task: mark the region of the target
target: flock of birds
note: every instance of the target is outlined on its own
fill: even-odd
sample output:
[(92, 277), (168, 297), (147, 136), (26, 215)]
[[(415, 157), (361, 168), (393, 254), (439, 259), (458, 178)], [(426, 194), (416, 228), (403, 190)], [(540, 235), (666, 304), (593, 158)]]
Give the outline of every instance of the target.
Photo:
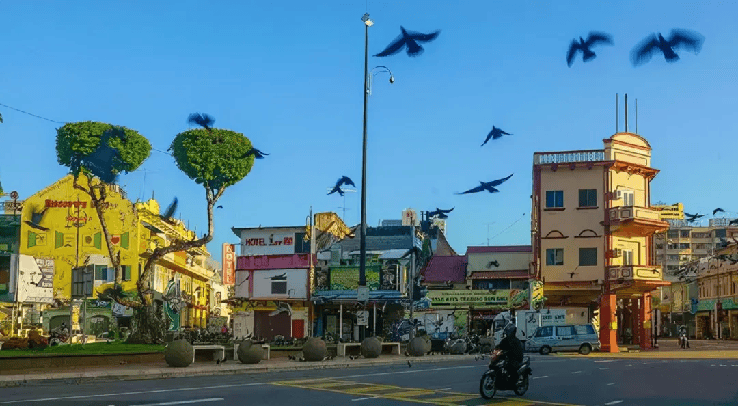
[[(687, 49), (698, 53), (701, 49), (704, 39), (700, 34), (688, 30), (673, 29), (667, 40), (660, 33), (650, 35), (633, 48), (631, 55), (632, 64), (636, 66), (646, 63), (657, 53), (662, 53), (667, 62), (676, 62), (679, 58), (676, 50)], [(401, 34), (379, 53), (373, 56), (378, 57), (386, 57), (394, 55), (405, 49), (408, 56), (416, 57), (422, 54), (425, 49), (419, 43), (427, 43), (436, 39), (442, 31), (438, 30), (427, 34), (407, 30), (401, 25)], [(578, 53), (583, 53), (583, 62), (589, 62), (595, 58), (596, 54), (591, 48), (597, 45), (605, 44), (614, 45), (611, 35), (601, 32), (591, 31), (585, 40), (581, 37), (577, 40), (572, 41), (567, 51), (566, 62), (569, 67), (573, 64)], [(459, 195), (483, 192), (496, 193), (500, 191), (496, 188), (513, 176), (513, 174), (506, 177), (488, 182), (480, 181), (480, 185), (460, 193), (455, 193)], [(494, 125), (481, 145), (482, 148), (489, 142), (511, 134)], [(348, 176), (341, 176), (328, 194), (337, 193), (344, 197), (343, 185), (356, 185)], [(427, 218), (447, 218), (447, 214), (454, 208), (449, 210), (426, 211)], [(695, 218), (691, 216), (689, 221), (693, 221), (702, 216), (697, 214)]]

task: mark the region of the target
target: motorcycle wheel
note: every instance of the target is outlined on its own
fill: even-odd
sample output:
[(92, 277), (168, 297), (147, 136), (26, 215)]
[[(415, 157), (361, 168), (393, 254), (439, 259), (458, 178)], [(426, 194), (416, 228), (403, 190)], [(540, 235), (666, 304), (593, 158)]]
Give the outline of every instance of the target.
[(485, 399), (488, 400), (492, 399), (496, 393), (496, 389), (495, 374), (492, 372), (487, 372), (482, 375), (479, 388), (481, 396)]
[(525, 375), (519, 379), (514, 390), (515, 394), (519, 396), (523, 396), (526, 392), (528, 389), (528, 375)]

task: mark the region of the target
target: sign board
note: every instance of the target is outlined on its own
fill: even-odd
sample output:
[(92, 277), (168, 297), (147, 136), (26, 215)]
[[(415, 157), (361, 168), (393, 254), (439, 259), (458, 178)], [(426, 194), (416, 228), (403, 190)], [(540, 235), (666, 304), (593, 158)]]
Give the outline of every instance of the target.
[(14, 201), (10, 200), (11, 201), (4, 201), (3, 204), (4, 213), (7, 214), (20, 214), (21, 210), (22, 211), (24, 200), (21, 200), (15, 201), (15, 210), (14, 207)]
[(369, 299), (369, 287), (367, 286), (358, 286), (358, 291), (357, 298), (358, 302), (367, 302)]
[(241, 255), (247, 256), (260, 255), (279, 255), (294, 254), (296, 250), (295, 245), (295, 239), (296, 235), (295, 231), (278, 231), (257, 230), (253, 231), (242, 231), (242, 246)]
[(682, 203), (677, 203), (672, 205), (655, 205), (650, 207), (654, 210), (659, 211), (661, 220), (671, 219), (680, 220), (684, 220), (684, 209)]
[(231, 286), (235, 284), (235, 271), (236, 263), (235, 248), (233, 244), (224, 243), (222, 250), (222, 261), (223, 275), (222, 279), (223, 285)]
[(365, 310), (361, 311), (358, 311), (356, 315), (357, 315), (357, 325), (360, 326), (367, 326), (368, 324), (369, 315), (369, 311), (363, 311)]
[(432, 308), (449, 307), (467, 307), (471, 306), (477, 308), (509, 306), (511, 291), (507, 289), (501, 289), (499, 290), (461, 290), (429, 291), (426, 298), (430, 299)]

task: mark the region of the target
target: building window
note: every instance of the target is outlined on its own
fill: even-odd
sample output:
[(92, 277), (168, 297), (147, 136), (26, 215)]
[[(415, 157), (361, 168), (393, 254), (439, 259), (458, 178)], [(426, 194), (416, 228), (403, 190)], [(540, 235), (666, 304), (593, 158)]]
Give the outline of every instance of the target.
[(680, 242), (679, 247), (681, 250), (687, 249), (690, 249), (690, 243), (681, 243)]
[(623, 202), (623, 206), (634, 206), (634, 193), (632, 190), (628, 190), (622, 189), (621, 191), (620, 189), (621, 197)]
[(678, 230), (670, 230), (669, 232), (668, 230), (667, 236), (669, 239), (673, 239), (678, 238), (679, 234)]
[(597, 200), (597, 193), (596, 189), (579, 189), (579, 207), (598, 207)]
[(680, 238), (689, 238), (690, 236), (690, 230), (680, 230)]
[(287, 294), (287, 280), (273, 280), (271, 286), (271, 293), (274, 294)]
[(727, 230), (725, 229), (716, 229), (718, 230), (714, 230), (714, 237), (717, 238), (726, 238), (727, 236)]
[(671, 261), (678, 261), (679, 259), (679, 255), (675, 255), (671, 254), (672, 255), (668, 255), (668, 260)]
[(656, 244), (656, 249), (662, 249), (660, 250), (664, 249), (664, 244)]
[(546, 265), (564, 265), (564, 249), (546, 249)]
[[(122, 280), (125, 281), (131, 281), (131, 266), (129, 265), (122, 265)], [(139, 270), (139, 275), (141, 275), (141, 264), (139, 264), (140, 269)]]
[(632, 265), (634, 264), (633, 251), (629, 250), (623, 250), (622, 253), (623, 254), (623, 258), (622, 265), (625, 266)]
[(0, 256), (0, 293), (5, 293), (9, 292), (10, 284), (10, 256)]
[(106, 265), (96, 265), (94, 266), (94, 270), (95, 280), (98, 281), (107, 281), (107, 275), (108, 269)]
[(514, 290), (524, 290), (528, 288), (529, 284), (530, 283), (526, 280), (512, 280), (511, 283), (511, 289)]
[(579, 248), (579, 266), (597, 266), (597, 248)]
[(563, 199), (563, 191), (546, 191), (546, 208), (564, 208)]

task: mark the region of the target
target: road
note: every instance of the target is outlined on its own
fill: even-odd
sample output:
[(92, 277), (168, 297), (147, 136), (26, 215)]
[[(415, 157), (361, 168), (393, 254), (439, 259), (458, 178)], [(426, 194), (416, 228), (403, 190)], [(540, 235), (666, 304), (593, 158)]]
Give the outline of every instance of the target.
[(503, 406), (548, 405), (688, 405), (738, 405), (737, 360), (654, 360), (579, 358), (532, 355), (533, 374), (529, 391), (521, 398), (510, 392), (500, 392), (496, 398), (487, 402), (478, 395), (479, 378), (486, 368), (486, 361), (457, 361), (434, 364), (398, 365), (368, 368), (298, 371), (278, 373), (131, 381), (119, 381), (73, 384), (42, 384), (0, 389), (0, 405), (151, 406), (202, 405), (208, 406), (257, 405), (261, 406), (284, 405), (319, 406), (347, 405), (372, 406), (426, 404), (437, 405), (474, 405), (493, 404)]

